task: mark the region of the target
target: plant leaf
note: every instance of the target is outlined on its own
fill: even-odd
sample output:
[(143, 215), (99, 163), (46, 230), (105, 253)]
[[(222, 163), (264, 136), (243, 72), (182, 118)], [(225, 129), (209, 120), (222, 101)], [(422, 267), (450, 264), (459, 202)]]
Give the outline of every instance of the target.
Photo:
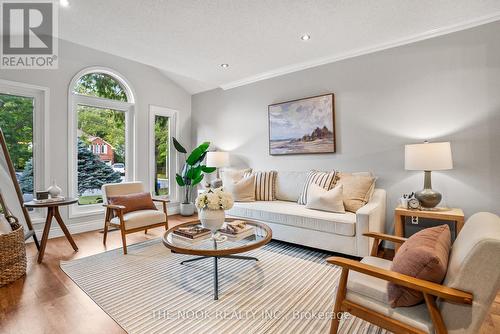
[(186, 149), (177, 141), (175, 137), (172, 137), (173, 143), (176, 150), (181, 153), (187, 153)]
[(178, 185), (182, 187), (186, 185), (185, 184), (182, 177), (178, 174), (176, 174), (176, 181)]
[(193, 181), (192, 186), (199, 184), (203, 179), (204, 178), (204, 174), (201, 174), (199, 177), (194, 180)]
[(191, 153), (186, 160), (186, 163), (192, 166), (199, 162), (202, 157), (204, 158), (204, 155), (208, 148), (210, 144), (210, 142), (205, 142), (201, 144), (196, 148)]
[(202, 164), (201, 169), (204, 173), (211, 173), (215, 171), (217, 169), (214, 167), (208, 167), (204, 165), (203, 166)]
[(196, 167), (190, 168), (186, 175), (187, 178), (191, 180), (195, 180), (196, 179), (201, 175), (202, 171), (201, 166)]

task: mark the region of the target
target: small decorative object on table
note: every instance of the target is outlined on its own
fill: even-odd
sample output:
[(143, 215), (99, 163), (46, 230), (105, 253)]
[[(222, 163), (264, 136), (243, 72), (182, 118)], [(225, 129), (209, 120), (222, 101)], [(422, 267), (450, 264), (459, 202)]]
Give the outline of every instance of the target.
[(205, 191), (196, 198), (196, 206), (199, 210), (199, 218), (203, 227), (208, 229), (212, 232), (214, 239), (217, 231), (223, 226), (225, 217), (225, 210), (230, 210), (233, 206), (234, 202), (231, 194), (222, 190), (222, 188), (217, 188), (217, 189)]
[(62, 189), (57, 185), (55, 179), (54, 181), (53, 179), (52, 184), (47, 190), (47, 191), (50, 195), (51, 198), (56, 198), (60, 196), (62, 192)]

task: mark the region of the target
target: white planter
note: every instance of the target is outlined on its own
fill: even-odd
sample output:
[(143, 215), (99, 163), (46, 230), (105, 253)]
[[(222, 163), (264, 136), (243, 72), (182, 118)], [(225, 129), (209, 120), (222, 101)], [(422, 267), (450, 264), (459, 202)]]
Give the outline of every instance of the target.
[(194, 214), (195, 208), (194, 204), (192, 203), (180, 203), (180, 214), (183, 216), (191, 216)]
[(199, 217), (202, 226), (210, 230), (214, 233), (218, 230), (223, 226), (225, 218), (225, 210), (218, 210), (200, 209), (199, 212)]

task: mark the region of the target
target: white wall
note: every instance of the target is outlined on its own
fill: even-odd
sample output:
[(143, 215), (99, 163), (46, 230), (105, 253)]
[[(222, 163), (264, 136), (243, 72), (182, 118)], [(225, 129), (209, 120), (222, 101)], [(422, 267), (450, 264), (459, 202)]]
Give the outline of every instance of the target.
[[(55, 179), (65, 192), (68, 188), (68, 114), (68, 88), (71, 80), (82, 69), (93, 66), (100, 66), (114, 69), (123, 75), (131, 85), (135, 93), (136, 103), (135, 111), (136, 115), (136, 179), (141, 180), (150, 184), (148, 166), (149, 142), (148, 132), (149, 118), (149, 105), (164, 106), (178, 111), (179, 138), (190, 147), (190, 129), (191, 96), (156, 69), (146, 65), (72, 43), (61, 40), (59, 46), (59, 68), (55, 70), (0, 70), (0, 79), (15, 81), (50, 88), (50, 109), (45, 111), (49, 118), (49, 130), (50, 156), (46, 157), (50, 160), (49, 180)], [(72, 231), (83, 231), (96, 226), (91, 222), (99, 222), (98, 226), (102, 225), (102, 216), (94, 216), (68, 220), (66, 209), (61, 213)], [(39, 230), (44, 226), (40, 222), (34, 229)]]
[[(500, 21), (488, 25), (409, 45), (362, 56), (290, 74), (225, 91), (219, 89), (194, 95), (192, 101), (192, 115), (193, 143), (209, 140), (221, 149), (231, 152), (232, 165), (249, 166), (258, 169), (296, 170), (320, 169), (325, 170), (359, 171), (372, 170), (378, 177), (377, 186), (388, 190), (387, 232), (393, 232), (393, 210), (401, 193), (419, 190), (423, 185), (423, 173), (404, 171), (404, 144), (422, 142), (425, 138), (434, 141), (451, 141), (455, 167), (453, 170), (433, 173), (433, 188), (444, 193), (443, 205), (463, 208), (467, 216), (478, 211), (490, 211), (500, 214), (500, 42)], [(331, 92), (335, 93), (337, 154), (274, 156), (268, 155), (268, 123), (267, 108), (268, 104)]]

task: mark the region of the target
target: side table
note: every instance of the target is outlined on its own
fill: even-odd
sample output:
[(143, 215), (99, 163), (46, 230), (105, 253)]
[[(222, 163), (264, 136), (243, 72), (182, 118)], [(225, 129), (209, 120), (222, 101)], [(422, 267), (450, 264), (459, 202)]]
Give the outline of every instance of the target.
[(68, 198), (63, 200), (55, 202), (38, 202), (32, 201), (24, 203), (24, 206), (28, 208), (47, 208), (47, 215), (41, 241), (41, 244), (38, 255), (38, 263), (42, 262), (46, 246), (48, 239), (50, 228), (53, 218), (55, 218), (60, 227), (74, 250), (78, 252), (78, 248), (66, 226), (59, 212), (59, 206), (66, 206), (74, 204), (78, 202), (78, 199), (72, 198)]
[[(399, 207), (395, 209), (394, 225), (395, 223), (395, 236), (404, 237), (405, 232), (404, 228), (405, 224), (405, 217), (413, 217), (433, 219), (451, 222), (455, 224), (455, 237), (458, 235), (464, 224), (464, 214), (462, 209), (456, 208), (436, 208), (432, 210), (408, 209)], [(397, 243), (395, 251), (399, 250), (400, 245)]]

